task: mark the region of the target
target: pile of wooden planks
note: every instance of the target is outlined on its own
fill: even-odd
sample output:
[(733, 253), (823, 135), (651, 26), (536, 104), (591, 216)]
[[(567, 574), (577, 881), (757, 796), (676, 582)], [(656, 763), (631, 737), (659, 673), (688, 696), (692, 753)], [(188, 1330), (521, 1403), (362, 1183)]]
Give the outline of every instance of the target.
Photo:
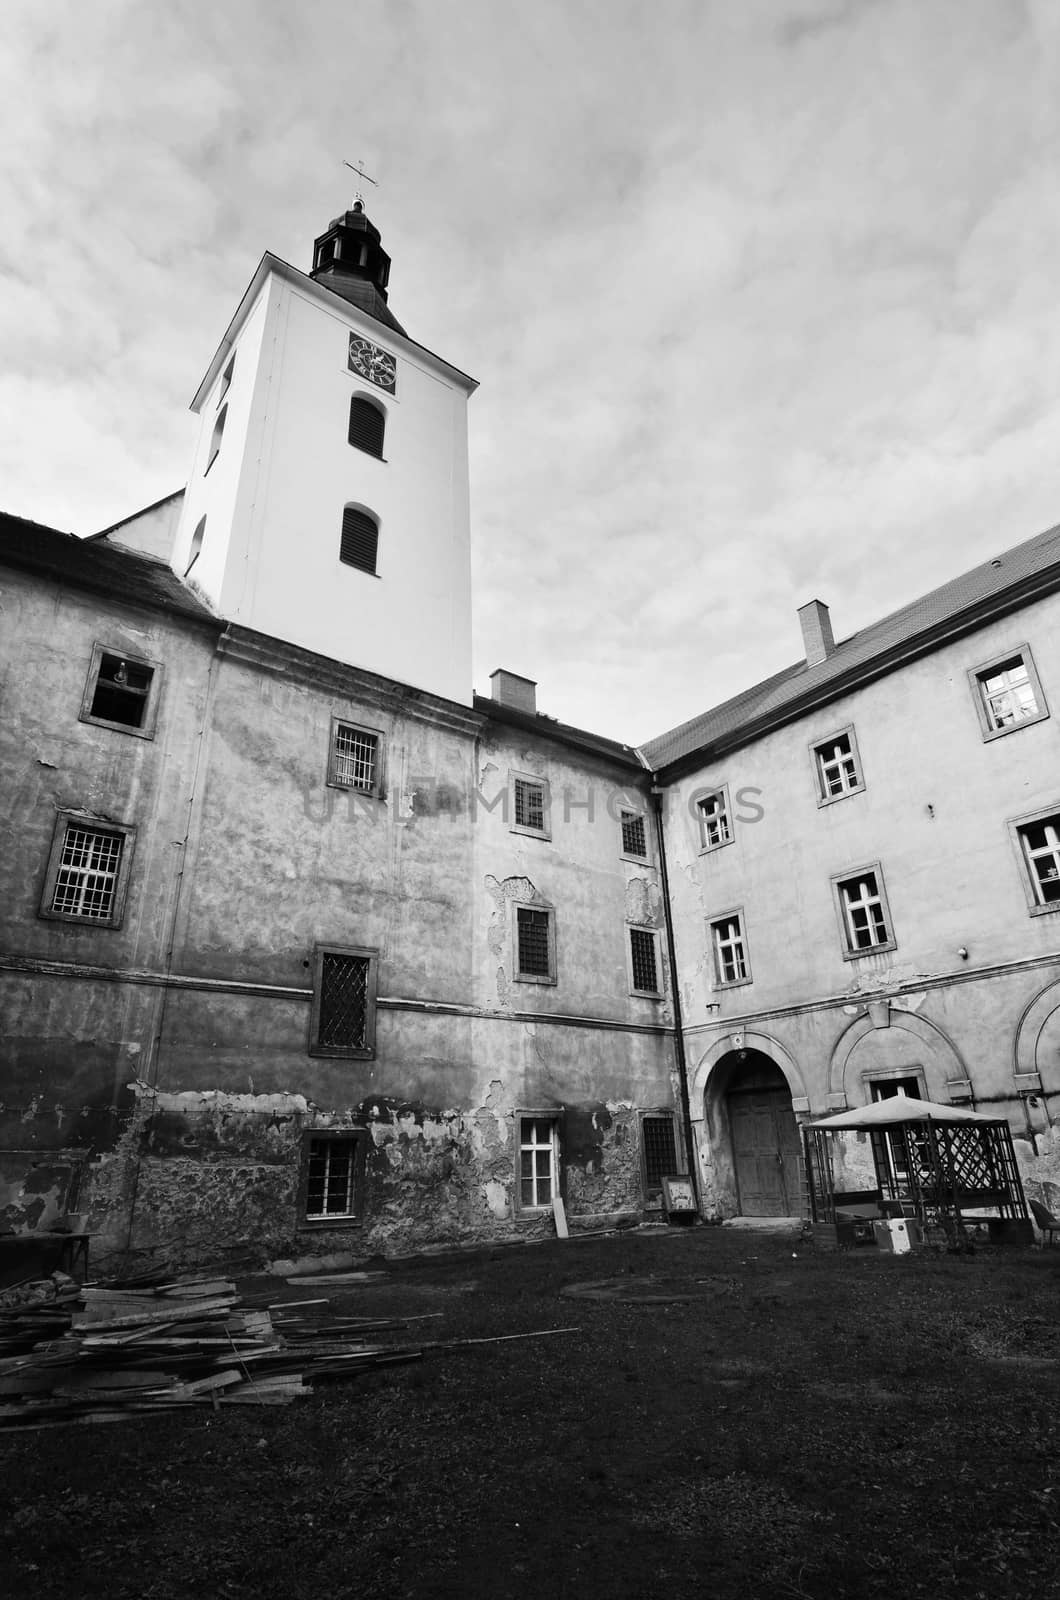
[(375, 1343), (379, 1333), (406, 1327), (403, 1321), (332, 1316), (328, 1299), (253, 1307), (243, 1304), (233, 1283), (225, 1279), (186, 1278), (145, 1287), (85, 1285), (62, 1300), (0, 1312), (0, 1428), (38, 1427), (60, 1423), (113, 1421), (143, 1412), (222, 1406), (284, 1404), (311, 1391), (313, 1383), (345, 1377), (375, 1366), (420, 1358), (420, 1348)]

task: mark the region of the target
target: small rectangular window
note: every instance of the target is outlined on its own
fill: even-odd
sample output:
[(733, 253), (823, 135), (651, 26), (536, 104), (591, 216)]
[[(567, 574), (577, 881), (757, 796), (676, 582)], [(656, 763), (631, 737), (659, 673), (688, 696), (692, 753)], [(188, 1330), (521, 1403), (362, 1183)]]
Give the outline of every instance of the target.
[(1048, 717), (1048, 711), (1029, 647), (1025, 644), (1018, 649), (974, 669), (970, 674), (983, 739), (988, 741)]
[(97, 644), (93, 650), (78, 720), (145, 738), (153, 738), (156, 724), (158, 699), (162, 669), (154, 662)]
[(327, 782), (333, 786), (352, 789), (369, 794), (379, 794), (381, 785), (381, 737), (378, 733), (333, 717), (331, 728), (330, 756)]
[(844, 958), (895, 948), (881, 870), (878, 863), (854, 873), (834, 878), (833, 884), (845, 947)]
[(372, 949), (321, 947), (315, 953), (310, 1055), (358, 1058), (369, 1058), (374, 1054), (376, 985), (378, 952)]
[(41, 917), (111, 928), (121, 925), (130, 858), (135, 829), (125, 826), (102, 825), (78, 813), (64, 811), (58, 814), (40, 908)]
[(864, 789), (864, 784), (855, 735), (853, 727), (848, 727), (812, 746), (819, 805), (828, 804)]
[(733, 829), (731, 820), (727, 785), (723, 785), (707, 794), (701, 796), (695, 801), (700, 830), (700, 852), (715, 850), (733, 841)]
[(657, 934), (655, 930), (633, 927), (629, 929), (631, 986), (633, 993), (657, 997), (661, 994), (657, 945)]
[(735, 986), (751, 982), (750, 968), (741, 910), (735, 910), (711, 921), (710, 925), (716, 984), (720, 987)]
[(367, 1134), (362, 1130), (306, 1133), (303, 1141), (301, 1211), (303, 1222), (307, 1224), (337, 1224), (360, 1220), (363, 1214), (363, 1195)]
[(555, 951), (554, 914), (550, 908), (543, 909), (535, 907), (517, 906), (515, 910), (515, 935), (516, 977), (519, 981), (555, 983)]
[(646, 819), (644, 813), (624, 810), (620, 812), (622, 837), (622, 854), (642, 861), (648, 859), (648, 852)]
[(540, 1115), (519, 1115), (519, 1207), (522, 1211), (547, 1209), (552, 1205), (558, 1190), (558, 1148), (557, 1125), (555, 1119)]
[(674, 1122), (672, 1116), (667, 1115), (645, 1115), (641, 1122), (644, 1184), (648, 1202), (661, 1200), (662, 1178), (678, 1175)]
[(1030, 912), (1036, 915), (1060, 910), (1060, 810), (1020, 819), (1011, 825), (1023, 869), (1024, 886)]
[(512, 814), (514, 818), (510, 831), (546, 838), (551, 838), (549, 787), (547, 781), (530, 775), (513, 773), (511, 779)]

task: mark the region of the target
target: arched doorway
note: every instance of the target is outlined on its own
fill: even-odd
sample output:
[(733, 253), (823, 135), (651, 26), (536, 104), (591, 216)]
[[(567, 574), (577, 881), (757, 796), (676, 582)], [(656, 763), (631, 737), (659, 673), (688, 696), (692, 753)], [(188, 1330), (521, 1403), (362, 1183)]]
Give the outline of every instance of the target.
[(802, 1192), (799, 1138), (788, 1081), (778, 1066), (762, 1051), (748, 1049), (732, 1052), (719, 1063), (719, 1069), (728, 1069), (724, 1090), (725, 1106), (730, 1132), (739, 1213), (746, 1216), (794, 1216), (801, 1212)]

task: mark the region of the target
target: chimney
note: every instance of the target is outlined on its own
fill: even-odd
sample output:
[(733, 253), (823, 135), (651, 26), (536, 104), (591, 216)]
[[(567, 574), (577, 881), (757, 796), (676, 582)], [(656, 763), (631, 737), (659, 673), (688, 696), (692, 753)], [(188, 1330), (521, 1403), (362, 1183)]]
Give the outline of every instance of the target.
[(490, 676), (492, 687), (492, 698), (494, 702), (521, 711), (530, 715), (536, 715), (536, 681), (518, 675), (502, 669), (497, 669)]
[(806, 664), (811, 667), (821, 663), (834, 652), (835, 648), (828, 606), (815, 599), (798, 608), (798, 615), (802, 630)]

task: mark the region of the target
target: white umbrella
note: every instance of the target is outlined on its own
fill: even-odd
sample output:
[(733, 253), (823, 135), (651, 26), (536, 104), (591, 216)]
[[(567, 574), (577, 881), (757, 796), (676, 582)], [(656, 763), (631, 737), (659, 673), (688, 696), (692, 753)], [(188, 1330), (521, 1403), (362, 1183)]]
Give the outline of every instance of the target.
[(995, 1124), (1002, 1119), (956, 1107), (903, 1096), (893, 1096), (874, 1102), (868, 1106), (858, 1107), (809, 1123), (807, 1127), (829, 1129), (870, 1129), (909, 1122), (964, 1123)]

